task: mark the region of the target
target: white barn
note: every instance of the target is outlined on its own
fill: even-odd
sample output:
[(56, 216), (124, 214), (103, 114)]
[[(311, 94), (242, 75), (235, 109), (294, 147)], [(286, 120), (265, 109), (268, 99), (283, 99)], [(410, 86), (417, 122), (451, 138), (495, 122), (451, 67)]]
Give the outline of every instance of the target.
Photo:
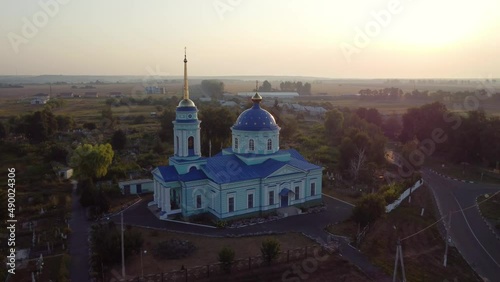
[(122, 193), (122, 194), (126, 195), (137, 194), (149, 193), (153, 192), (153, 180), (151, 179), (135, 179), (137, 180), (122, 181), (118, 183), (120, 189)]

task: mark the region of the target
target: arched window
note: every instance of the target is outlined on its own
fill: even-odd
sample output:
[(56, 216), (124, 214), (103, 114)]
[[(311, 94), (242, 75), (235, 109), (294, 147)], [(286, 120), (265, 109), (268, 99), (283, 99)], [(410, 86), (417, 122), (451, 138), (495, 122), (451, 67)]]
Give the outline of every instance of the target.
[(267, 150), (272, 150), (272, 139), (268, 139), (267, 142)]
[(189, 156), (193, 156), (194, 154), (194, 138), (195, 137), (192, 136), (188, 137), (188, 154)]
[(194, 137), (192, 136), (191, 135), (188, 139), (188, 149), (193, 149), (194, 147)]
[(239, 146), (238, 142), (239, 142), (238, 138), (235, 138), (234, 141), (234, 148), (237, 149), (238, 149), (238, 144)]
[(249, 151), (254, 151), (255, 149), (254, 141), (255, 140), (251, 139), (249, 141)]

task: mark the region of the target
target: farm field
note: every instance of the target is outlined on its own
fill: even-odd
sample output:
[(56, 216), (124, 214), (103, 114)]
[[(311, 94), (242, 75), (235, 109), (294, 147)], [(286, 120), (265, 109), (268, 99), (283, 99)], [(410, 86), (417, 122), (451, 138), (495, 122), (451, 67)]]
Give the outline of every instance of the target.
[[(62, 85), (27, 85), (23, 88), (0, 88), (0, 117), (12, 116), (35, 111), (41, 109), (42, 105), (30, 105), (30, 100), (36, 93), (52, 93), (52, 97), (56, 97), (61, 92), (72, 92), (76, 95), (82, 95), (86, 92), (99, 92), (99, 98), (67, 98), (64, 107), (52, 109), (55, 114), (68, 114), (73, 116), (76, 121), (100, 117), (100, 108), (104, 108), (106, 99), (111, 91), (122, 92), (125, 96), (141, 99), (150, 96), (154, 99), (163, 98), (169, 98), (173, 96), (181, 97), (182, 83), (177, 81), (159, 85), (166, 88), (167, 94), (157, 94), (147, 95), (143, 93), (144, 87), (143, 83), (120, 83), (95, 85), (96, 89), (82, 89), (82, 84), (77, 84), (78, 89), (72, 89), (70, 84)], [(416, 107), (432, 102), (432, 99), (418, 100), (410, 100), (404, 99), (396, 101), (384, 100), (360, 100), (355, 98), (333, 99), (334, 96), (356, 94), (362, 89), (380, 89), (388, 87), (400, 87), (405, 93), (414, 90), (413, 85), (401, 84), (388, 85), (379, 80), (347, 80), (345, 81), (320, 81), (312, 82), (312, 91), (315, 102), (330, 102), (336, 107), (348, 107), (352, 108), (363, 107), (374, 107), (384, 114), (403, 114), (407, 108)], [(421, 90), (435, 91), (439, 90), (448, 91), (472, 91), (478, 88), (473, 85), (434, 84), (424, 85), (419, 84), (417, 88)], [(255, 81), (237, 80), (225, 80), (225, 92), (234, 93), (244, 91), (252, 91), (255, 87)], [(149, 106), (133, 106), (113, 108), (113, 112), (116, 116), (147, 114), (155, 110), (155, 105)], [(500, 101), (484, 103), (480, 105), (489, 114), (500, 116)], [(193, 99), (200, 95), (199, 84), (191, 83)], [(456, 109), (457, 103), (447, 102), (446, 106), (450, 109)], [(277, 87), (280, 81), (269, 80), (271, 84)], [(308, 102), (307, 98), (301, 98), (300, 102)], [(321, 98), (315, 95), (322, 93)]]

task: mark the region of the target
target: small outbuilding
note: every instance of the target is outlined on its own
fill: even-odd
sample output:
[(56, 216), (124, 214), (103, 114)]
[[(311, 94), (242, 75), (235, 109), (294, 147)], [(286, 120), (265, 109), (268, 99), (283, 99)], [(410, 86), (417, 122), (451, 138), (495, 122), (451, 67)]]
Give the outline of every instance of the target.
[(134, 179), (136, 180), (122, 181), (118, 183), (121, 193), (125, 195), (138, 194), (149, 193), (153, 192), (153, 180), (151, 179)]

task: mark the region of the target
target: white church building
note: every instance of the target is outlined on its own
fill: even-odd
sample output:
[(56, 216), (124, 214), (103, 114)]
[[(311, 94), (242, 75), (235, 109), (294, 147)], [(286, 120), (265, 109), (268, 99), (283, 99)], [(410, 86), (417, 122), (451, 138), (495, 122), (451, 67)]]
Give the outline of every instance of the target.
[(173, 215), (180, 214), (185, 218), (202, 213), (210, 213), (214, 218), (223, 219), (259, 215), (272, 212), (282, 207), (295, 206), (311, 206), (321, 203), (322, 187), (322, 167), (309, 163), (295, 150), (279, 150), (279, 134), (280, 128), (271, 114), (260, 106), (262, 98), (257, 92), (252, 98), (253, 106), (241, 113), (232, 127), (232, 146), (223, 150), (218, 154), (209, 158), (201, 156), (200, 143), (200, 121), (197, 116), (198, 110), (193, 101), (189, 99), (187, 72), (187, 60), (185, 56), (184, 61), (184, 94), (176, 109), (176, 117), (174, 121), (174, 155), (169, 158), (169, 165), (156, 167), (153, 171), (153, 181), (154, 199), (149, 205), (160, 209), (160, 219), (166, 219)]

